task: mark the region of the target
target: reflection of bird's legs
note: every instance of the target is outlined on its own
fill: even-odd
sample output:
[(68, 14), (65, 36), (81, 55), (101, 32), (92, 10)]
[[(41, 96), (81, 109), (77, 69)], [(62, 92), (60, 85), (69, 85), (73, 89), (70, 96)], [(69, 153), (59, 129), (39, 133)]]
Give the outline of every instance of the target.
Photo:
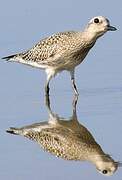
[(49, 120), (47, 120), (51, 123), (56, 123), (58, 119), (58, 116), (54, 113), (52, 112), (51, 108), (50, 99), (49, 95), (45, 95), (45, 102), (49, 115)]
[[(57, 114), (53, 113), (51, 108), (50, 97), (47, 93), (45, 96), (45, 104), (49, 113), (50, 118), (49, 119), (50, 122), (52, 123), (56, 123), (57, 122), (59, 118)], [(75, 94), (72, 102), (72, 120), (77, 123), (77, 116), (76, 107), (78, 100), (78, 96), (76, 95)]]
[(50, 98), (48, 94), (46, 94), (45, 97), (45, 106), (46, 104), (48, 111), (49, 109), (49, 113), (51, 111), (50, 102)]
[(49, 81), (47, 81), (45, 87), (45, 94), (49, 96)]
[(52, 77), (51, 76), (47, 76), (47, 79), (45, 87), (45, 92), (46, 96), (49, 96), (49, 91), (50, 87), (49, 89), (49, 83)]
[(75, 82), (74, 69), (70, 71), (71, 80), (73, 89), (76, 96), (78, 96), (79, 95)]
[(76, 94), (73, 99), (72, 105), (73, 113), (73, 119), (77, 119), (77, 115), (76, 108), (78, 100), (78, 96)]
[(51, 69), (46, 69), (47, 79), (45, 87), (45, 94), (49, 96), (49, 90), (50, 90), (49, 86), (50, 80), (53, 79), (51, 78), (55, 76), (55, 71)]

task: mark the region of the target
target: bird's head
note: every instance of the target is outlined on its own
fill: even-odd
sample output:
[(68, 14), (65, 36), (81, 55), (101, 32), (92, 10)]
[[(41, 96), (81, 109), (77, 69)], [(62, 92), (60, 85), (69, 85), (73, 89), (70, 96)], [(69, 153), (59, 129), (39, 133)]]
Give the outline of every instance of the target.
[(91, 34), (93, 34), (96, 38), (96, 39), (101, 36), (108, 31), (116, 31), (117, 29), (115, 27), (111, 26), (109, 20), (106, 18), (102, 16), (98, 16), (93, 18), (89, 21), (89, 22), (86, 29), (88, 33), (89, 32)]

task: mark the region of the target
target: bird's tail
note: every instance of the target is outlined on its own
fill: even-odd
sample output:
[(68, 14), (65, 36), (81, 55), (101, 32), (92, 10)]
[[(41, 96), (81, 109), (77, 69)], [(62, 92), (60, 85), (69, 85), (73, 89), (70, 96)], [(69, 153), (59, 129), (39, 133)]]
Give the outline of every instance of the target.
[(6, 132), (11, 134), (18, 135), (22, 135), (22, 129), (18, 128), (10, 127), (10, 128), (6, 130)]
[(6, 56), (1, 58), (4, 59), (9, 62), (10, 61), (16, 61), (17, 58), (19, 54), (15, 54), (13, 55)]

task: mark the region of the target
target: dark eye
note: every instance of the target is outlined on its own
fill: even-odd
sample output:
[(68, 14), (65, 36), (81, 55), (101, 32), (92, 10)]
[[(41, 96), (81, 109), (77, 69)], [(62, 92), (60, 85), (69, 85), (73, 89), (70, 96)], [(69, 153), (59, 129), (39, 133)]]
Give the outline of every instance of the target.
[(109, 172), (107, 170), (103, 170), (102, 172), (103, 174), (107, 174)]
[(99, 23), (99, 19), (97, 18), (95, 18), (94, 21), (94, 23)]

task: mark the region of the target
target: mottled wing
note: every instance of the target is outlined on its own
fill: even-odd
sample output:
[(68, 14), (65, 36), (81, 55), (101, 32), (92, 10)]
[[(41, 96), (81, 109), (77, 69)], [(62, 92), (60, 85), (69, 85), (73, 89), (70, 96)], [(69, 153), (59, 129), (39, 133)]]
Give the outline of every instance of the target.
[(72, 37), (76, 32), (72, 31), (64, 32), (55, 34), (49, 37), (42, 40), (31, 49), (24, 53), (23, 52), (21, 56), (24, 60), (31, 61), (43, 64), (47, 63), (46, 60), (50, 61), (60, 58), (62, 55), (66, 50), (66, 45), (70, 40)]

